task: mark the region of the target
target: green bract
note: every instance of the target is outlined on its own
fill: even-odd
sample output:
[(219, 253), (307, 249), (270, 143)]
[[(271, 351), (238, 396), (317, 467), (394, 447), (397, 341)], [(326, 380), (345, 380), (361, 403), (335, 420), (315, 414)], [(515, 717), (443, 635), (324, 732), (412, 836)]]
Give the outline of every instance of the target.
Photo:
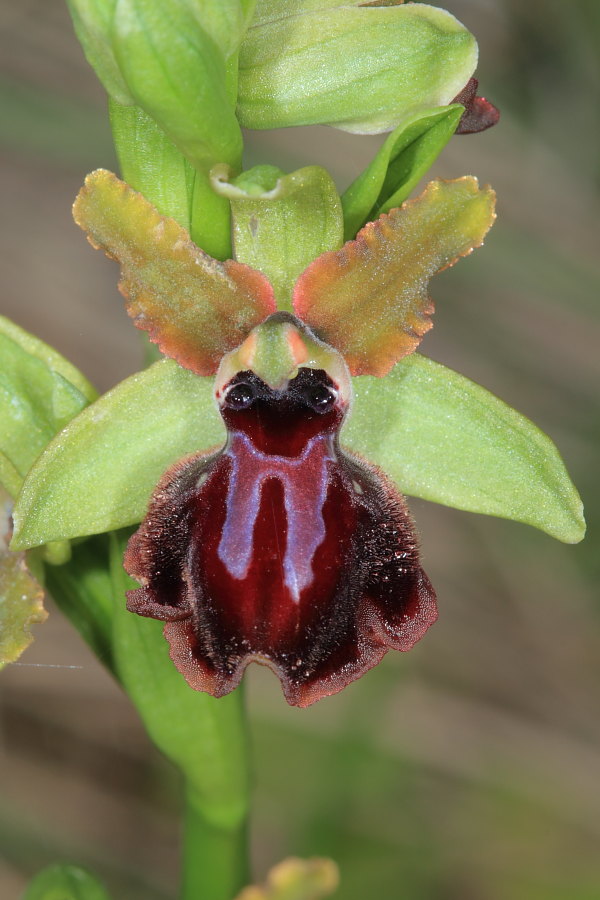
[(291, 297), (294, 283), (302, 271), (318, 256), (326, 251), (339, 249), (343, 240), (343, 222), (341, 204), (333, 180), (326, 170), (317, 166), (307, 167), (287, 175), (274, 167), (261, 166), (240, 175), (230, 183), (227, 170), (217, 166), (212, 173), (214, 189), (230, 200), (232, 210), (233, 246), (235, 259), (263, 272), (272, 284), (278, 308), (291, 311)]
[(197, 168), (202, 169), (219, 161), (226, 161), (235, 166), (241, 159), (242, 139), (226, 88), (225, 56), (207, 31), (200, 27), (190, 5), (174, 0), (119, 0), (115, 10), (112, 35), (114, 52), (130, 92), (136, 103), (154, 119), (183, 154)]
[[(109, 104), (111, 126), (120, 166), (125, 181), (152, 201), (161, 214), (173, 217), (185, 230), (191, 231), (192, 198), (196, 174), (191, 164), (167, 137), (153, 119), (138, 106), (126, 106), (111, 100)], [(225, 218), (228, 224), (229, 220), (228, 213)]]
[(404, 493), (465, 510), (507, 518), (530, 524), (567, 543), (575, 543), (583, 538), (585, 531), (581, 500), (552, 441), (527, 419), (483, 388), (445, 367), (415, 353), (397, 365), (385, 378), (361, 377), (354, 380), (356, 396), (351, 419), (342, 431), (342, 442), (379, 465), (392, 477)]
[(30, 883), (21, 900), (109, 900), (109, 896), (104, 888), (97, 879), (86, 871), (78, 867), (67, 865), (52, 865), (38, 874)]
[(113, 49), (111, 37), (112, 27), (117, 0), (67, 0), (77, 36), (83, 48), (86, 57), (109, 95), (122, 104), (133, 104), (134, 100), (123, 77)]
[(271, 128), (312, 124), (329, 124), (351, 132), (376, 133), (394, 128), (405, 117), (424, 109), (449, 104), (471, 77), (477, 62), (477, 46), (474, 38), (461, 23), (445, 11), (421, 4), (380, 7), (372, 6), (357, 7), (340, 4), (323, 6), (311, 3), (308, 10), (298, 13), (296, 4), (279, 5), (281, 14), (272, 18), (264, 15), (250, 26), (240, 49), (238, 116), (242, 125), (252, 128)]
[(454, 104), (450, 106), (421, 111), (405, 119), (388, 137), (370, 164), (347, 189), (342, 196), (346, 240), (352, 239), (364, 224), (375, 219), (381, 214), (401, 205), (407, 198), (453, 135), (464, 110), (462, 106)]

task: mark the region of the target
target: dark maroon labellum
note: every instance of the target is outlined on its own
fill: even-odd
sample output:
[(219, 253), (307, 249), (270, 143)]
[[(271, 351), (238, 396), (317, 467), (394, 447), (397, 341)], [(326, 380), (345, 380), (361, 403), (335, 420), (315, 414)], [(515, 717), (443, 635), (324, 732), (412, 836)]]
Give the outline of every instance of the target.
[(345, 411), (332, 379), (322, 370), (302, 368), (283, 390), (274, 390), (251, 371), (238, 373), (222, 393), (222, 414), (229, 434), (226, 446), (217, 454), (192, 456), (176, 464), (165, 474), (150, 503), (148, 515), (128, 545), (124, 567), (143, 586), (127, 593), (129, 610), (163, 620), (174, 663), (192, 687), (220, 697), (235, 688), (250, 660), (269, 665), (280, 677), (287, 702), (302, 707), (338, 691), (380, 661), (387, 649), (408, 650), (436, 619), (435, 594), (420, 565), (414, 530), (404, 500), (380, 471), (339, 448), (338, 433)]
[(455, 133), (460, 134), (469, 134), (481, 132), (497, 124), (500, 116), (499, 110), (484, 97), (477, 96), (478, 82), (477, 78), (471, 78), (463, 90), (454, 98), (453, 102), (463, 105), (465, 109)]

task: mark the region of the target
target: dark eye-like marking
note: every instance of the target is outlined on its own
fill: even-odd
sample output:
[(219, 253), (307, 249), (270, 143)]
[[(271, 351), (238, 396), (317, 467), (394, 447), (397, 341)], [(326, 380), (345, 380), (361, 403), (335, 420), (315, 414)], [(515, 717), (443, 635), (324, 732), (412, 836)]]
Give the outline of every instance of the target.
[(336, 393), (326, 385), (317, 383), (306, 387), (302, 392), (306, 402), (312, 409), (319, 413), (324, 413), (330, 410), (336, 402)]
[(241, 382), (232, 386), (226, 394), (224, 404), (227, 407), (234, 410), (242, 410), (247, 408), (252, 405), (257, 395), (253, 386), (245, 382)]

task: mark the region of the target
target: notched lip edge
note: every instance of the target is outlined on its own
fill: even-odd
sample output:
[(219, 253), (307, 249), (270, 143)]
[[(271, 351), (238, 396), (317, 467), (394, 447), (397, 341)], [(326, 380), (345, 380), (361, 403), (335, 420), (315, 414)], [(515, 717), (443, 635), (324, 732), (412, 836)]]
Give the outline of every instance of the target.
[[(357, 612), (357, 621), (365, 621), (365, 614), (369, 618), (369, 605), (375, 620), (363, 626), (358, 641), (358, 658), (352, 667), (347, 666), (333, 675), (296, 685), (282, 667), (263, 653), (249, 653), (239, 659), (231, 675), (225, 677), (209, 673), (205, 664), (190, 653), (189, 644), (181, 633), (181, 626), (186, 624), (186, 619), (165, 623), (163, 633), (168, 642), (171, 659), (190, 687), (219, 698), (228, 694), (238, 687), (248, 666), (254, 662), (270, 669), (280, 682), (283, 693), (288, 705), (305, 708), (324, 698), (337, 694), (379, 664), (389, 650), (407, 652), (421, 639), (438, 618), (435, 600), (424, 603), (419, 618), (419, 627), (407, 637), (405, 646), (392, 645), (386, 640), (383, 628), (377, 626), (377, 621), (380, 617), (374, 606), (365, 599), (362, 611)], [(187, 624), (191, 626), (191, 617), (187, 617)], [(181, 637), (182, 652), (178, 652)]]

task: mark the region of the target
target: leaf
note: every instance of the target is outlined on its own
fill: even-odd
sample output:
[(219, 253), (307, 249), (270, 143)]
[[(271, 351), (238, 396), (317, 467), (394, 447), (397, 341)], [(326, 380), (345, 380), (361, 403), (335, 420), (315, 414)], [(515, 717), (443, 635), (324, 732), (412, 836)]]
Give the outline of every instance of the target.
[(9, 338), (17, 344), (21, 349), (40, 360), (50, 369), (56, 372), (72, 385), (91, 403), (98, 395), (96, 390), (80, 371), (54, 349), (35, 336), (26, 331), (6, 317), (0, 315), (0, 334)]
[(271, 285), (260, 273), (232, 260), (220, 263), (210, 257), (192, 243), (187, 232), (172, 219), (161, 216), (145, 198), (106, 170), (97, 170), (88, 177), (74, 204), (74, 220), (87, 232), (91, 243), (119, 261), (123, 272), (119, 286), (127, 301), (127, 310), (137, 327), (147, 331), (151, 340), (167, 355), (177, 360), (180, 364), (201, 375), (214, 373), (223, 354), (239, 345), (251, 329), (276, 309)]
[(109, 896), (104, 888), (96, 878), (86, 871), (78, 867), (64, 864), (55, 864), (45, 869), (35, 876), (26, 889), (21, 900), (109, 900)]
[(134, 102), (150, 115), (195, 168), (202, 169), (217, 162), (226, 162), (236, 168), (241, 163), (242, 137), (226, 88), (226, 55), (200, 23), (200, 13), (195, 14), (195, 4), (173, 0), (119, 0), (115, 12), (112, 33), (112, 45), (121, 72)]
[(291, 297), (294, 283), (302, 271), (321, 253), (340, 248), (343, 238), (343, 223), (340, 199), (331, 176), (325, 169), (317, 166), (306, 167), (287, 175), (280, 170), (270, 166), (258, 166), (229, 182), (227, 167), (214, 167), (212, 174), (214, 189), (231, 201), (233, 228), (233, 244), (236, 259), (262, 272), (273, 286), (278, 308), (291, 311)]
[(52, 349), (6, 319), (0, 317), (0, 419), (2, 426), (0, 433), (0, 450), (3, 460), (0, 470), (7, 478), (6, 486), (14, 497), (18, 485), (15, 473), (22, 479), (50, 439), (95, 397), (95, 391), (77, 370)]
[(398, 360), (413, 351), (432, 324), (430, 318), (434, 308), (427, 291), (429, 278), (480, 246), (495, 217), (494, 210), (495, 193), (488, 187), (480, 190), (476, 178), (466, 177), (453, 181), (438, 180), (429, 183), (421, 196), (364, 227), (353, 241), (346, 243), (341, 250), (324, 254), (307, 268), (297, 281), (294, 292), (294, 310), (322, 339), (331, 344), (343, 354), (353, 375), (385, 375)]
[(328, 124), (351, 132), (377, 133), (393, 129), (406, 117), (420, 110), (449, 104), (470, 78), (477, 63), (477, 45), (472, 35), (449, 13), (424, 4), (406, 4), (386, 7), (319, 4), (310, 3), (294, 9), (295, 15), (273, 15), (259, 10), (241, 45), (238, 102), (238, 115), (241, 125), (250, 128), (274, 128), (313, 124)]
[(451, 106), (420, 111), (404, 120), (387, 138), (370, 164), (347, 189), (342, 196), (346, 240), (354, 238), (358, 230), (368, 221), (374, 220), (382, 213), (401, 205), (428, 170), (454, 133), (464, 109), (456, 104)]
[(0, 486), (0, 668), (9, 663), (15, 661), (32, 642), (31, 626), (43, 623), (47, 617), (43, 604), (44, 591), (41, 585), (28, 568), (25, 553), (15, 553), (8, 550), (8, 542), (10, 537), (12, 501), (8, 494)]
[(67, 0), (76, 34), (83, 48), (87, 61), (94, 70), (109, 95), (120, 103), (128, 105), (134, 102), (122, 74), (115, 56), (111, 41), (112, 26), (117, 0)]
[[(219, 47), (226, 58), (236, 53), (253, 16), (256, 0), (199, 0), (183, 0), (194, 16), (199, 26), (205, 30)], [(160, 5), (163, 0), (155, 0)]]
[(73, 544), (71, 558), (67, 564), (59, 567), (50, 566), (45, 569), (45, 585), (59, 609), (71, 622), (91, 648), (101, 663), (116, 677), (112, 644), (112, 626), (113, 606), (111, 596), (111, 581), (109, 571), (109, 552), (107, 535), (102, 534)]
[(113, 590), (113, 636), (117, 674), (140, 715), (151, 738), (162, 752), (179, 768), (186, 779), (205, 818), (214, 827), (234, 830), (247, 817), (249, 798), (247, 759), (247, 739), (241, 707), (243, 695), (240, 690), (218, 700), (207, 694), (191, 689), (171, 661), (167, 642), (163, 636), (162, 623), (130, 613), (126, 608), (125, 591), (139, 586), (124, 571), (122, 561), (130, 531), (120, 531), (109, 535), (111, 550), (111, 575)]
[(336, 891), (339, 883), (339, 874), (336, 864), (331, 860), (324, 858), (315, 858), (307, 860), (288, 858), (271, 869), (264, 887), (246, 887), (235, 900), (320, 900)]
[(437, 363), (416, 354), (396, 366), (385, 378), (362, 377), (354, 380), (355, 401), (351, 417), (341, 434), (342, 443), (383, 468), (405, 493), (456, 508), (511, 519), (532, 525), (567, 543), (576, 543), (583, 538), (585, 530), (581, 501), (555, 446), (534, 424), (480, 386)]
[[(0, 483), (14, 500), (18, 496), (25, 476), (34, 461), (53, 436), (96, 396), (95, 390), (81, 374), (57, 352), (7, 319), (0, 317), (0, 416), (3, 426), (0, 432)], [(69, 559), (71, 550), (67, 541), (48, 544), (43, 550), (43, 559), (53, 565), (60, 565)]]
[(163, 360), (120, 383), (75, 419), (53, 440), (27, 477), (14, 511), (15, 533), (12, 548), (20, 549), (70, 537), (100, 533), (140, 521), (144, 514), (151, 493), (166, 468), (178, 459), (190, 453), (223, 443), (225, 430), (212, 398), (213, 380), (196, 377), (170, 360)]

